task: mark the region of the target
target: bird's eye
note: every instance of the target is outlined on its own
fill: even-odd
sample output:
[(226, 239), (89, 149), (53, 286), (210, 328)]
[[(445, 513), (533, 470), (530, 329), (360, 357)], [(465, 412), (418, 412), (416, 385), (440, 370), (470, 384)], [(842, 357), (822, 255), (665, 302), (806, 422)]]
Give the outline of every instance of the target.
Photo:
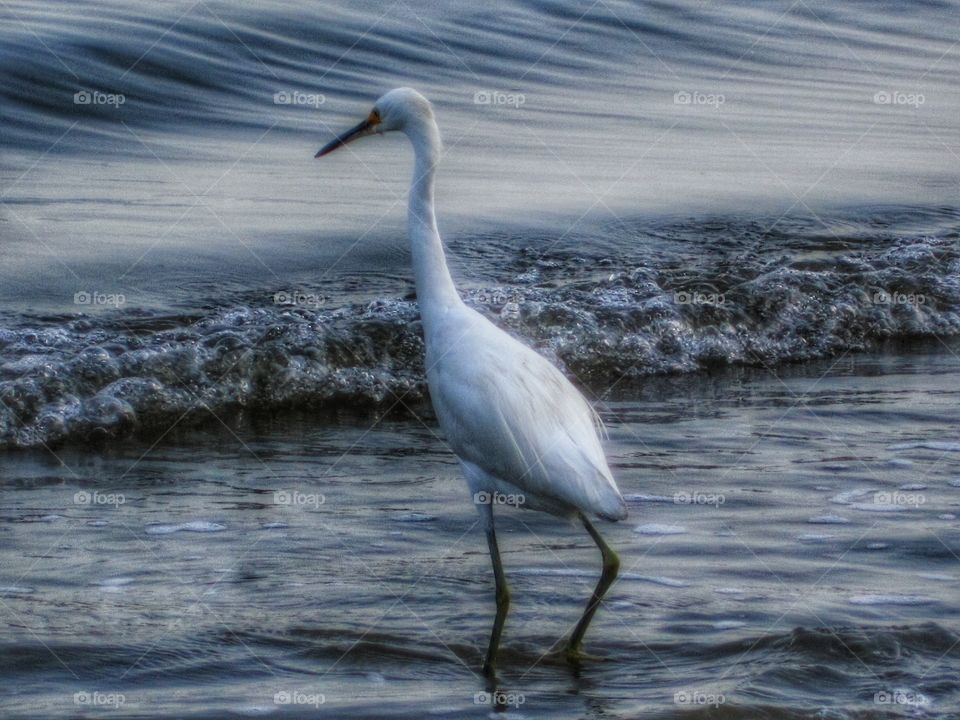
[(368, 123), (372, 125), (378, 124), (382, 122), (381, 116), (378, 110), (375, 107), (370, 113), (368, 117)]

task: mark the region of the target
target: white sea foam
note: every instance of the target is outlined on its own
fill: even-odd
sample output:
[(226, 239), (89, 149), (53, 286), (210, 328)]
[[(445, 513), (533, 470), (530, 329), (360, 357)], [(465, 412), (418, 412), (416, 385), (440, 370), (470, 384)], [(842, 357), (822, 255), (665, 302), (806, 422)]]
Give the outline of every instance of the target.
[(185, 523), (168, 525), (169, 524), (161, 524), (151, 525), (146, 528), (146, 533), (155, 535), (170, 534), (181, 532), (209, 533), (222, 531), (226, 529), (225, 525), (220, 524), (208, 521), (193, 521)]
[(847, 518), (838, 515), (828, 514), (811, 517), (807, 521), (808, 523), (815, 524), (846, 524), (850, 522)]
[(409, 512), (405, 513), (399, 513), (392, 516), (392, 520), (396, 522), (415, 523), (430, 522), (437, 519), (435, 515), (417, 512)]
[(855, 500), (866, 496), (875, 491), (870, 488), (856, 488), (858, 489), (849, 490), (841, 492), (833, 496), (829, 501), (835, 504), (849, 505), (851, 503)]
[(895, 595), (873, 594), (866, 594), (848, 597), (848, 603), (859, 605), (883, 605), (912, 606), (928, 604), (935, 602), (933, 598), (917, 595)]
[(945, 573), (918, 573), (916, 577), (937, 581), (949, 582), (955, 580), (957, 576)]
[(797, 541), (805, 543), (810, 543), (823, 542), (835, 538), (836, 536), (832, 534), (819, 534), (809, 533), (807, 534), (803, 534), (797, 537)]
[(887, 461), (887, 465), (890, 467), (902, 467), (904, 468), (913, 466), (914, 462), (911, 460), (903, 458), (892, 458)]
[(636, 527), (634, 531), (639, 534), (646, 535), (674, 535), (685, 534), (687, 531), (685, 527), (677, 525), (651, 523), (642, 525)]
[(26, 586), (20, 586), (13, 585), (9, 586), (0, 586), (0, 595), (28, 594), (34, 592), (34, 588)]
[(919, 441), (900, 443), (888, 446), (886, 450), (893, 450), (926, 449), (944, 452), (960, 452), (960, 443), (955, 442), (935, 441)]
[(115, 593), (123, 592), (127, 586), (134, 582), (134, 578), (128, 577), (114, 577), (96, 581), (95, 585), (99, 586), (102, 592)]
[(631, 502), (669, 503), (674, 503), (675, 501), (674, 496), (656, 495), (637, 493), (633, 494), (627, 494), (623, 496), (626, 501)]

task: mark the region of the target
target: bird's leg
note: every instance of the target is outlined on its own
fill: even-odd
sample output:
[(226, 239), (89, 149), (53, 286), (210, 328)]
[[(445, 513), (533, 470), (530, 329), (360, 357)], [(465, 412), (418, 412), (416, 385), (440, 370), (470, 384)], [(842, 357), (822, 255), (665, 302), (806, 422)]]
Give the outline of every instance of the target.
[(609, 547), (589, 520), (581, 512), (580, 519), (602, 553), (603, 567), (601, 576), (580, 620), (571, 635), (565, 652), (569, 658), (575, 658), (579, 655), (583, 637), (606, 592), (615, 579), (619, 571), (620, 561), (614, 550)]
[(503, 628), (510, 604), (510, 593), (506, 583), (493, 524), (491, 516), (486, 532), (489, 550), (493, 566), (496, 590), (496, 605), (497, 609), (484, 666), (484, 673), (489, 677), (493, 677), (495, 659)]

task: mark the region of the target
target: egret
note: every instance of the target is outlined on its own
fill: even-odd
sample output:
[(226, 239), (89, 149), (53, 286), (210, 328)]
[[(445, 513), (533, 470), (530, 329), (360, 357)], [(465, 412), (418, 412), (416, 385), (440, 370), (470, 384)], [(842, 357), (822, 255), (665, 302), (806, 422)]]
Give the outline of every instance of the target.
[(495, 579), (496, 613), (483, 670), (491, 676), (510, 600), (495, 533), (493, 508), (497, 498), (520, 498), (524, 507), (579, 521), (602, 552), (602, 574), (583, 613), (566, 642), (565, 653), (572, 660), (580, 657), (583, 635), (619, 570), (619, 559), (590, 521), (589, 515), (612, 521), (626, 519), (627, 508), (609, 469), (600, 443), (600, 417), (573, 384), (550, 362), (461, 301), (448, 269), (434, 211), (434, 174), (441, 155), (441, 138), (430, 101), (411, 88), (398, 88), (383, 95), (363, 121), (334, 138), (315, 155), (319, 158), (361, 137), (393, 131), (403, 132), (413, 144), (415, 165), (408, 203), (408, 229), (417, 296), (425, 339), (425, 365), (432, 404), (449, 445), (458, 458), (485, 531)]

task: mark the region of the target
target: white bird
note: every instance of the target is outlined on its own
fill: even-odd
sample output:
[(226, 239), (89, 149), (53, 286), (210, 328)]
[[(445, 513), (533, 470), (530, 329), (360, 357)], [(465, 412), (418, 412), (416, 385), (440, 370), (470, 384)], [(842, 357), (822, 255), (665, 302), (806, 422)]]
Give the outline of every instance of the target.
[(434, 174), (441, 155), (441, 139), (431, 103), (414, 89), (400, 87), (381, 96), (365, 120), (333, 139), (315, 155), (319, 158), (363, 136), (394, 131), (406, 133), (415, 151), (415, 168), (408, 203), (408, 232), (426, 349), (425, 363), (431, 399), (444, 434), (459, 460), (485, 529), (495, 577), (496, 615), (483, 670), (491, 676), (510, 598), (495, 536), (493, 506), (498, 498), (521, 498), (525, 507), (569, 518), (579, 518), (602, 553), (602, 574), (580, 620), (566, 642), (567, 657), (578, 659), (584, 633), (619, 568), (619, 559), (590, 522), (588, 515), (615, 521), (627, 518), (626, 506), (606, 462), (599, 438), (600, 418), (573, 384), (551, 363), (462, 302), (448, 269), (434, 213)]

